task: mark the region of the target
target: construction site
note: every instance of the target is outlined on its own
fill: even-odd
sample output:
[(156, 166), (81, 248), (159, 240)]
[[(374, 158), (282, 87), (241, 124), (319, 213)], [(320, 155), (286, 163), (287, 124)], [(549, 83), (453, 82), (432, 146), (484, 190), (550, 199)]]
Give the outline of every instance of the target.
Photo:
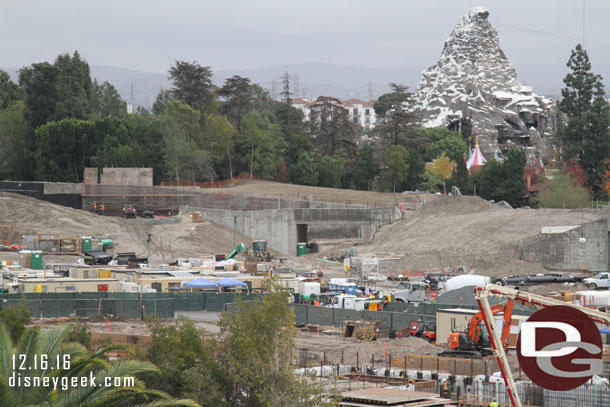
[[(268, 278), (273, 278), (286, 289), (298, 331), (293, 362), (296, 374), (313, 374), (328, 391), (340, 391), (345, 395), (340, 405), (487, 406), (495, 398), (500, 405), (555, 406), (609, 405), (610, 347), (603, 345), (603, 370), (577, 389), (564, 392), (547, 390), (533, 384), (521, 369), (516, 352), (520, 326), (537, 309), (561, 304), (584, 310), (604, 329), (610, 320), (609, 238), (610, 234), (608, 207), (572, 210), (550, 209), (515, 209), (473, 196), (408, 193), (383, 193), (302, 186), (241, 178), (212, 189), (198, 186), (153, 186), (151, 169), (96, 169), (86, 169), (83, 184), (1, 182), (0, 187), (0, 256), (2, 271), (2, 310), (25, 298), (35, 326), (49, 327), (71, 321), (87, 324), (96, 337), (146, 347), (151, 336), (142, 317), (155, 314), (170, 324), (177, 315), (188, 315), (200, 329), (212, 336), (219, 334), (220, 312), (234, 312), (237, 296), (253, 303), (261, 300)], [(601, 334), (604, 344), (610, 343), (610, 334)]]

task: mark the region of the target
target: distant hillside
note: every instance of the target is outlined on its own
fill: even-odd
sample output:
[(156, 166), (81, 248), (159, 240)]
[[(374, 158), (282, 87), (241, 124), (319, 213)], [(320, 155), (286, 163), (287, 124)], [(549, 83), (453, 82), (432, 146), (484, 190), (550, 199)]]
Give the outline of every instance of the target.
[[(353, 98), (369, 99), (369, 89), (372, 97), (376, 98), (389, 90), (388, 83), (394, 82), (408, 85), (412, 89), (416, 88), (421, 71), (426, 67), (418, 65), (387, 67), (371, 67), (335, 65), (320, 63), (307, 63), (303, 64), (282, 65), (240, 70), (236, 69), (216, 71), (214, 75), (214, 83), (221, 86), (225, 79), (234, 75), (238, 75), (250, 78), (252, 82), (257, 83), (272, 92), (274, 79), (276, 83), (276, 96), (279, 96), (281, 75), (285, 72), (298, 75), (298, 91), (295, 96), (313, 99), (321, 95), (333, 96), (343, 99)], [(108, 81), (114, 85), (127, 103), (150, 108), (161, 88), (167, 89), (171, 86), (166, 73), (155, 73), (136, 71), (119, 67), (91, 65), (91, 76), (101, 82)], [(0, 68), (8, 72), (15, 81), (17, 80), (17, 68)]]

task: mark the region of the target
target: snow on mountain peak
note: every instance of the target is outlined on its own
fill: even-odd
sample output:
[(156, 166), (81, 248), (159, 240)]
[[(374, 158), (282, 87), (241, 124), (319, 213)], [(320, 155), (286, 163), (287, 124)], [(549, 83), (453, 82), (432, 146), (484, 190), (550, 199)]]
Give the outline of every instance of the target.
[(482, 7), (475, 7), (462, 16), (447, 40), (437, 63), (424, 71), (414, 95), (415, 104), (414, 111), (420, 114), (426, 127), (447, 127), (461, 132), (468, 137), (478, 137), (484, 154), (502, 154), (511, 146), (533, 147), (542, 155), (549, 154), (551, 139), (555, 136), (557, 111), (553, 101), (533, 93), (532, 89), (519, 83), (514, 68), (500, 47), (498, 33), (489, 20), (489, 11)]

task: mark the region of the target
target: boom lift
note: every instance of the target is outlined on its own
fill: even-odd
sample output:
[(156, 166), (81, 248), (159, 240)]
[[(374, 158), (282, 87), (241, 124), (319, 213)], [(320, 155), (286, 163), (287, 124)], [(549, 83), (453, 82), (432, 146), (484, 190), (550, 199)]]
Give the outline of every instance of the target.
[(502, 376), (503, 376), (507, 391), (513, 407), (522, 407), (522, 406), (507, 358), (504, 346), (498, 346), (503, 343), (495, 323), (493, 323), (493, 311), (487, 299), (491, 296), (507, 298), (523, 305), (538, 309), (558, 305), (574, 307), (584, 313), (593, 320), (610, 326), (610, 315), (600, 311), (538, 295), (494, 284), (489, 284), (484, 287), (480, 286), (476, 287), (474, 294), (480, 308), (485, 325), (489, 333), (494, 355), (498, 362)]
[[(454, 332), (450, 334), (449, 339), (450, 350), (441, 352), (438, 356), (449, 357), (458, 357), (479, 359), (482, 356), (488, 356), (493, 354), (488, 332), (484, 332), (483, 317), (483, 310), (471, 317), (467, 332)], [(513, 300), (509, 299), (506, 303), (500, 304), (496, 304), (490, 307), (493, 316), (503, 312), (501, 342), (505, 351), (507, 347), (514, 304)]]

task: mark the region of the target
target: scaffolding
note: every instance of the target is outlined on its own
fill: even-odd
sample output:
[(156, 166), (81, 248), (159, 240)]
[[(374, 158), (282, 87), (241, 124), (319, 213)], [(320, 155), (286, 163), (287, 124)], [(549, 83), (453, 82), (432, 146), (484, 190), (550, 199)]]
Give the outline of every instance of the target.
[(82, 196), (82, 210), (93, 210), (93, 204), (97, 203), (99, 209), (103, 203), (105, 207), (105, 214), (112, 215), (119, 215), (124, 205), (132, 204), (139, 212), (145, 208), (152, 208), (156, 215), (169, 216), (177, 214), (181, 206), (190, 206), (200, 208), (249, 211), (250, 210), (261, 210), (309, 208), (309, 201), (301, 200), (287, 200), (279, 198), (269, 198), (245, 195), (238, 193), (216, 192), (201, 192), (199, 188), (185, 187), (137, 186), (126, 186), (91, 184), (85, 184), (85, 190)]

